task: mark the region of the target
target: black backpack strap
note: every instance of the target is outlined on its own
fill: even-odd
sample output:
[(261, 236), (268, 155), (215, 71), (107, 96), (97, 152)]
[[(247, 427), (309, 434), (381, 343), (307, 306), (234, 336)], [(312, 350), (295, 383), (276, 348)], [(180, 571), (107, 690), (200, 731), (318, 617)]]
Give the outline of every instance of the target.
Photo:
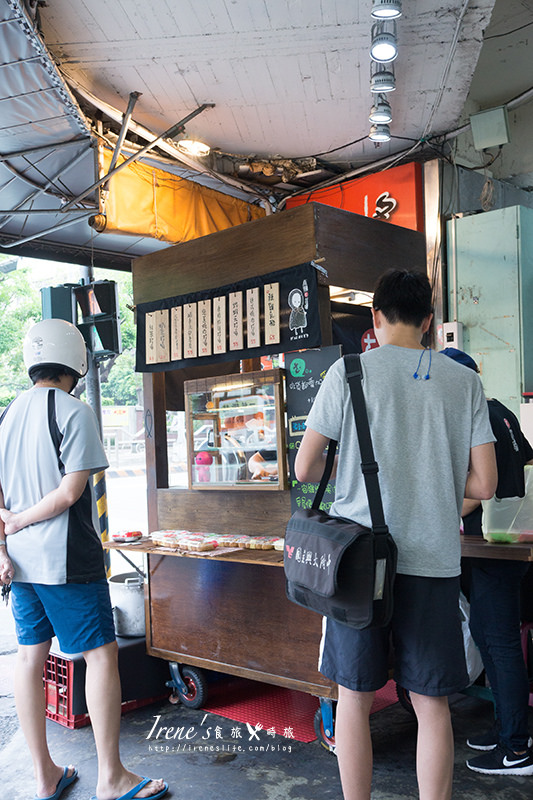
[(61, 476), (65, 476), (65, 467), (61, 460), (61, 450), (60, 448), (63, 436), (59, 429), (57, 424), (55, 400), (55, 389), (49, 389), (47, 400), (48, 424), (50, 433), (56, 452), (58, 460), (58, 465)]
[(369, 425), (367, 410), (362, 387), (362, 369), (359, 354), (349, 354), (344, 356), (344, 363), (352, 401), (361, 456), (361, 469), (364, 477), (372, 524), (372, 529), (375, 534), (388, 533), (388, 528), (385, 522), (378, 476), (379, 466), (375, 459)]
[(10, 401), (7, 407), (5, 408), (0, 417), (0, 424), (2, 423), (6, 415), (6, 414), (13, 402), (13, 401), (14, 400)]

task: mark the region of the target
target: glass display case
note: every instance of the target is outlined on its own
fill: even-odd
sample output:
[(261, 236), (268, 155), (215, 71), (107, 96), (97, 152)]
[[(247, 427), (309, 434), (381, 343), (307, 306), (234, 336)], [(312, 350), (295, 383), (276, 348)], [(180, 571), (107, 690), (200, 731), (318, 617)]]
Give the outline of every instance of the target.
[(287, 478), (282, 373), (280, 369), (275, 369), (184, 382), (189, 481), (191, 488), (204, 489), (228, 488), (287, 489)]

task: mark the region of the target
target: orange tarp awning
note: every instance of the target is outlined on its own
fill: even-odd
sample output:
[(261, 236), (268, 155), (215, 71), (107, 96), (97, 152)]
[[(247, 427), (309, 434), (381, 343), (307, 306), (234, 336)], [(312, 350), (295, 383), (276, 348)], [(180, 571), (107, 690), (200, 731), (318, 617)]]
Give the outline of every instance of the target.
[[(152, 237), (156, 239), (173, 243), (183, 242), (266, 216), (262, 207), (227, 195), (159, 169), (138, 162), (134, 162), (111, 178), (105, 208), (107, 220), (106, 231)], [(103, 148), (104, 168), (109, 169), (112, 153), (108, 148)], [(126, 157), (119, 157), (117, 165), (124, 161)]]

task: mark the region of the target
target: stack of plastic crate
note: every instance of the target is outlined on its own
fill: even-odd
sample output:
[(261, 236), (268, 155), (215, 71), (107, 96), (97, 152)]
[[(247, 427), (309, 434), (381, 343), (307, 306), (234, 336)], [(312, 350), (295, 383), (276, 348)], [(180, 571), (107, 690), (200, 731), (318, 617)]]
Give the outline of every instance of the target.
[[(52, 648), (45, 664), (44, 679), (46, 710), (46, 717), (68, 728), (78, 728), (91, 724), (85, 700), (85, 661), (81, 654), (64, 654), (60, 650)], [(169, 677), (167, 662), (147, 655), (144, 637), (132, 639), (118, 636), (119, 652), (119, 667), (122, 689), (122, 714), (168, 697), (170, 691), (164, 686)]]

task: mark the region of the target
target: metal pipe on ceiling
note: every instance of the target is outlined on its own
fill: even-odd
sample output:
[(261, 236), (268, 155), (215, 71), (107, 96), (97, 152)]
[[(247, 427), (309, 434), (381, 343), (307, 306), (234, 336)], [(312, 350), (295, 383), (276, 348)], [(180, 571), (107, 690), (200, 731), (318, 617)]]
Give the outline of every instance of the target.
[[(62, 166), (56, 174), (51, 178), (47, 182), (44, 186), (37, 187), (35, 191), (21, 201), (14, 207), (13, 211), (19, 209), (24, 204), (33, 200), (41, 194), (47, 193), (49, 188), (54, 185), (55, 181), (59, 179), (62, 175), (75, 166), (80, 160), (86, 156), (88, 151), (87, 149), (83, 149), (72, 159), (67, 164)], [(0, 229), (6, 225), (12, 217), (9, 215), (0, 220)], [(12, 169), (10, 165), (8, 163), (4, 164), (10, 169)], [(20, 178), (25, 178), (21, 174)], [(62, 211), (64, 209), (58, 209), (58, 211)], [(60, 196), (64, 197), (64, 193)]]
[[(61, 209), (57, 208), (50, 208), (46, 209), (14, 209), (0, 210), (0, 217), (7, 214), (15, 216), (17, 215), (21, 216), (46, 215), (61, 215)], [(75, 213), (79, 213), (81, 209), (77, 208), (68, 211), (67, 214)], [(93, 214), (96, 208), (90, 209), (86, 210), (92, 214)]]
[(214, 104), (203, 104), (181, 120), (173, 125), (130, 157), (94, 183), (63, 207), (63, 210), (67, 210), (111, 178), (115, 174), (128, 166), (137, 160), (159, 143), (159, 140), (170, 139), (178, 133), (187, 122), (205, 110), (214, 106)]
[(86, 137), (79, 137), (61, 142), (44, 144), (36, 147), (13, 152), (6, 154), (0, 154), (0, 162), (20, 157), (30, 156), (31, 155), (46, 150), (53, 152), (71, 145), (82, 144), (87, 143), (90, 147), (92, 144), (90, 137), (84, 136)]
[[(117, 142), (115, 146), (109, 168), (107, 173), (112, 173), (122, 149), (123, 144), (131, 119), (134, 107), (138, 99), (142, 93), (134, 91), (130, 93), (127, 109), (123, 119), (121, 128)], [(103, 188), (107, 189), (107, 182)]]
[(40, 238), (48, 234), (69, 226), (86, 219), (93, 214), (93, 211), (89, 211), (73, 219), (67, 220), (63, 222), (44, 230), (31, 235), (25, 238), (17, 240), (11, 243), (1, 245), (2, 249), (7, 249), (19, 246), (35, 239)]
[[(229, 176), (223, 175), (191, 158), (182, 153), (173, 142), (162, 141), (157, 146), (175, 160), (191, 168), (195, 173), (209, 175), (221, 183), (238, 189), (247, 195), (252, 195), (265, 209), (267, 215), (272, 213), (272, 207), (267, 198), (257, 190), (244, 183)], [(98, 98), (80, 84), (75, 79), (63, 72), (64, 79), (68, 85), (93, 106), (107, 115), (113, 120), (120, 123), (122, 119), (122, 112)], [(132, 119), (129, 130), (148, 141), (152, 141), (156, 135)]]
[(13, 61), (2, 63), (0, 64), (0, 68), (4, 68), (16, 66), (27, 63), (42, 60), (42, 55), (36, 55), (23, 59), (18, 59)]

